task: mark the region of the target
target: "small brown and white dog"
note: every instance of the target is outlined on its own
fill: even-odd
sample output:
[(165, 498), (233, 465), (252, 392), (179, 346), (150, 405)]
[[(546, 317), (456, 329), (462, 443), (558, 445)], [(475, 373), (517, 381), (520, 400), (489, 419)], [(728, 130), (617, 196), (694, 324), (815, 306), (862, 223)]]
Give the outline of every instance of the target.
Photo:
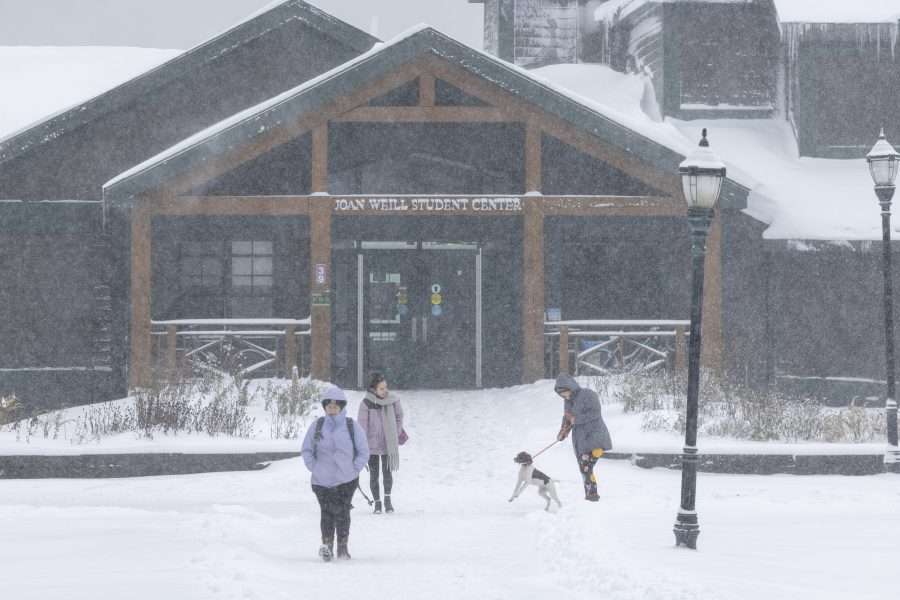
[(559, 508), (562, 506), (556, 492), (555, 484), (551, 478), (534, 467), (532, 457), (529, 453), (522, 451), (514, 458), (514, 462), (520, 465), (518, 478), (512, 495), (508, 501), (511, 502), (520, 495), (529, 484), (537, 486), (539, 495), (546, 500), (545, 510), (549, 511), (551, 501), (555, 501)]

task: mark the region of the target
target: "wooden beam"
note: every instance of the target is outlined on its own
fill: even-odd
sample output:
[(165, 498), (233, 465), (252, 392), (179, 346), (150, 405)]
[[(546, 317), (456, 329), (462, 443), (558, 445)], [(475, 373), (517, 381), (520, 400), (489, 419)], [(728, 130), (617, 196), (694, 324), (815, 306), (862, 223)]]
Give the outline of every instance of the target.
[(312, 179), (311, 190), (314, 194), (321, 193), (328, 194), (328, 122), (316, 126), (312, 132), (312, 152), (311, 177)]
[(435, 79), (433, 75), (424, 72), (419, 78), (419, 105), (425, 107), (431, 107), (435, 106), (436, 89), (435, 86)]
[(332, 206), (329, 198), (317, 198), (311, 203), (310, 218), (310, 245), (311, 281), (310, 288), (312, 292), (311, 305), (311, 373), (314, 378), (325, 381), (331, 381), (331, 284), (332, 279), (331, 266), (331, 228)]
[(511, 116), (523, 121), (535, 120), (545, 132), (597, 159), (606, 162), (633, 177), (660, 191), (680, 198), (681, 190), (680, 178), (674, 170), (670, 173), (664, 173), (657, 167), (647, 164), (635, 156), (600, 139), (596, 136), (581, 130), (562, 118), (546, 113), (521, 98), (503, 90), (499, 87), (437, 57), (429, 57), (426, 68), (436, 76), (464, 90), (468, 93), (494, 106), (500, 106)]
[(285, 123), (283, 127), (268, 130), (247, 143), (213, 158), (204, 165), (173, 179), (169, 184), (162, 186), (170, 189), (173, 195), (180, 195), (280, 145), (292, 140), (337, 117), (343, 113), (363, 105), (369, 101), (419, 77), (424, 71), (422, 59), (416, 59), (381, 79), (350, 94), (337, 97), (320, 109), (293, 122)]
[(721, 211), (717, 211), (710, 228), (707, 240), (707, 249), (705, 258), (702, 327), (702, 336), (701, 365), (721, 375), (723, 366), (724, 346), (722, 323), (722, 241)]
[(130, 345), (129, 384), (130, 388), (149, 386), (152, 382), (151, 303), (151, 232), (152, 214), (146, 200), (138, 199), (132, 209), (131, 220), (131, 286)]
[(526, 126), (525, 151), (525, 189), (526, 193), (542, 192), (542, 132), (535, 121), (529, 120)]
[(560, 216), (671, 216), (687, 216), (687, 204), (680, 198), (652, 196), (543, 196), (542, 201), (542, 208), (545, 215)]
[(170, 216), (193, 215), (239, 216), (255, 215), (266, 216), (278, 216), (307, 215), (309, 211), (310, 196), (248, 196), (244, 197), (236, 196), (183, 196), (176, 198), (168, 198), (156, 201), (153, 205), (153, 214)]
[(522, 334), (522, 371), (523, 383), (532, 383), (544, 377), (544, 238), (543, 231), (544, 219), (539, 197), (528, 197), (523, 199), (524, 205), (523, 252)]
[(346, 112), (332, 120), (336, 122), (430, 122), (443, 123), (482, 122), (508, 122), (516, 120), (501, 109), (488, 107), (440, 106), (393, 107), (367, 106), (362, 106)]

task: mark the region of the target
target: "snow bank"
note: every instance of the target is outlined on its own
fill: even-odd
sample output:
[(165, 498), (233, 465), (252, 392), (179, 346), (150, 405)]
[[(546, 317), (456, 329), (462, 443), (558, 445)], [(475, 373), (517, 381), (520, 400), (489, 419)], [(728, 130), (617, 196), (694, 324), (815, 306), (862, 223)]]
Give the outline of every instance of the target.
[[(148, 452), (155, 453), (177, 452), (204, 453), (295, 451), (300, 447), (297, 440), (272, 438), (272, 413), (264, 409), (266, 380), (254, 380), (247, 414), (255, 420), (253, 434), (248, 439), (223, 435), (189, 434), (167, 435), (156, 432), (152, 440), (135, 433), (124, 433), (82, 443), (73, 443), (78, 418), (93, 409), (89, 406), (69, 408), (58, 412), (60, 421), (64, 423), (57, 438), (46, 438), (39, 432), (26, 441), (21, 433), (17, 435), (8, 425), (0, 429), (0, 455), (35, 454), (75, 454)], [(546, 436), (556, 433), (546, 429), (549, 423), (558, 421), (558, 409), (552, 381), (544, 380), (535, 384), (485, 390), (443, 391), (399, 391), (394, 393), (402, 399), (414, 399), (416, 403), (429, 405), (429, 410), (439, 411), (448, 401), (470, 407), (473, 412), (484, 410), (487, 403), (498, 403), (505, 407), (504, 421), (521, 430), (529, 447), (541, 447), (547, 444)], [(621, 403), (604, 406), (604, 413), (613, 437), (615, 451), (625, 453), (681, 453), (684, 438), (675, 432), (645, 431), (641, 429), (643, 414), (624, 412)], [(701, 453), (716, 454), (881, 454), (884, 449), (883, 444), (819, 443), (788, 443), (758, 442), (703, 436), (699, 445)], [(347, 391), (351, 402), (348, 414), (354, 417), (363, 392)], [(306, 424), (321, 414), (321, 406), (315, 404), (311, 413), (303, 419)], [(463, 431), (465, 424), (459, 423), (448, 426), (447, 435)], [(114, 406), (132, 402), (130, 398), (92, 405)], [(41, 417), (51, 424), (57, 423), (56, 412)], [(415, 437), (415, 424), (409, 432)]]

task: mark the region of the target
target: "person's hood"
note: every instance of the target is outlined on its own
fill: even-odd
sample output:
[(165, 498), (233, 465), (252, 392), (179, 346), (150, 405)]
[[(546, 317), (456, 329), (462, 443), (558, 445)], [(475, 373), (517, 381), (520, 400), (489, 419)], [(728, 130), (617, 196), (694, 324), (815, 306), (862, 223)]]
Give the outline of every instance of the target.
[(577, 391), (580, 387), (576, 380), (573, 376), (566, 373), (562, 373), (558, 375), (555, 383), (554, 390), (562, 388), (571, 389), (573, 393)]

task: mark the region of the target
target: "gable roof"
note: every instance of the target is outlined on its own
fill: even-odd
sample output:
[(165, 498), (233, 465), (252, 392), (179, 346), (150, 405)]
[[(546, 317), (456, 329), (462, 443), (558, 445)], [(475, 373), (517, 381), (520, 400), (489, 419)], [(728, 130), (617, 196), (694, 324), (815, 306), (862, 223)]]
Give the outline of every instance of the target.
[[(288, 123), (316, 113), (334, 99), (388, 75), (394, 70), (424, 55), (433, 55), (486, 81), (548, 113), (666, 173), (676, 174), (687, 148), (667, 145), (622, 124), (612, 110), (605, 114), (601, 105), (589, 106), (574, 99), (564, 91), (520, 68), (463, 44), (430, 27), (421, 25), (320, 76), (207, 128), (116, 177), (104, 184), (104, 197), (110, 201), (130, 201), (134, 196), (157, 187), (169, 179), (203, 167), (221, 152), (231, 150)], [(733, 195), (744, 197), (747, 191), (731, 182), (728, 186)]]
[(285, 0), (254, 15), (219, 35), (138, 76), (95, 97), (56, 114), (33, 126), (0, 140), (0, 164), (79, 127), (196, 69), (214, 61), (231, 51), (293, 21), (299, 21), (362, 54), (380, 40), (301, 0)]

